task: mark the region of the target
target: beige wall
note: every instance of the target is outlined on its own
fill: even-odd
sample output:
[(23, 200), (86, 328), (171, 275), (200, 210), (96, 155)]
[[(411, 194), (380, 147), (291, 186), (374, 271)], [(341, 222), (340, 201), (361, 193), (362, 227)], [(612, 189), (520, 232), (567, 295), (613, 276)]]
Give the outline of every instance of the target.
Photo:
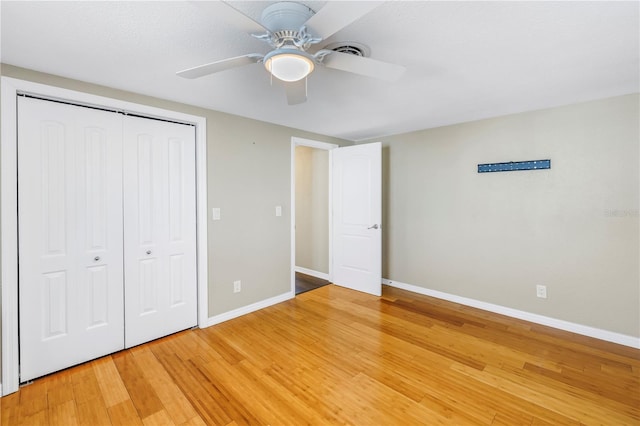
[[(632, 336), (640, 336), (639, 221), (639, 95), (629, 95), (564, 107), (531, 112), (383, 138), (384, 222), (383, 276), (396, 281)], [(477, 174), (477, 164), (551, 158), (552, 170)], [(547, 285), (548, 300), (536, 298), (535, 284)]]
[[(384, 221), (383, 276), (398, 281), (633, 336), (640, 336), (639, 251), (639, 97), (631, 95), (554, 109), (538, 111), (383, 138)], [(208, 157), (208, 213), (212, 207), (221, 207), (222, 221), (209, 223), (209, 316), (214, 316), (289, 291), (290, 209), (290, 137), (295, 136), (344, 145), (348, 142), (218, 112), (3, 65), (3, 75), (206, 117)], [(546, 171), (476, 174), (477, 163), (551, 158), (553, 169)], [(549, 297), (545, 300), (535, 298), (535, 284), (547, 284)], [(232, 281), (242, 279), (243, 291), (234, 295)], [(275, 217), (274, 206), (283, 205), (283, 218)]]
[(329, 168), (328, 151), (304, 146), (296, 146), (296, 183), (296, 266), (327, 274), (329, 270), (329, 220), (328, 211), (329, 179), (328, 172)]
[[(210, 317), (290, 291), (290, 173), (291, 137), (294, 136), (342, 145), (351, 143), (337, 139), (191, 106), (50, 75), (2, 64), (2, 75), (122, 100), (207, 117), (208, 210), (209, 214), (208, 238), (209, 274), (208, 292)], [(212, 207), (220, 207), (222, 220), (213, 222), (210, 218)], [(242, 280), (242, 292), (233, 294), (233, 280)], [(283, 217), (275, 217), (275, 208), (278, 204), (283, 207)]]

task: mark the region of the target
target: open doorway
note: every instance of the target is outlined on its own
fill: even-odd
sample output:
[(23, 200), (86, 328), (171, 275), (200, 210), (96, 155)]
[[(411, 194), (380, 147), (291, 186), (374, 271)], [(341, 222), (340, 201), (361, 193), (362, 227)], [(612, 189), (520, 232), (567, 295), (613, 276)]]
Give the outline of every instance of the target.
[[(303, 273), (310, 276), (326, 280), (340, 286), (380, 296), (382, 291), (381, 282), (381, 143), (377, 142), (340, 148), (336, 145), (293, 137), (291, 148), (291, 294), (295, 294), (296, 273)], [(328, 218), (328, 226), (323, 230), (320, 222), (308, 217), (296, 215), (296, 170), (313, 167), (300, 165), (296, 168), (296, 148), (301, 146), (326, 151), (328, 155), (328, 166), (318, 166), (318, 170), (327, 170), (327, 205), (306, 210), (324, 212)], [(323, 244), (316, 245), (316, 250), (311, 252), (319, 256), (307, 266), (302, 266), (298, 258), (303, 259), (303, 255), (298, 253), (297, 245), (312, 244), (319, 243), (311, 241), (314, 235), (323, 238), (328, 237), (328, 251)], [(325, 269), (319, 259), (327, 259), (328, 273), (318, 269)], [(304, 220), (310, 220), (310, 227), (305, 228)], [(322, 155), (318, 155), (317, 163), (322, 164)], [(315, 179), (312, 172), (310, 179)]]
[(329, 151), (338, 146), (331, 144), (296, 138), (292, 138), (292, 205), (293, 213), (292, 218), (294, 222), (292, 240), (293, 289), (296, 295), (329, 284), (331, 275), (330, 266), (331, 245), (330, 208), (331, 203), (330, 190), (330, 166)]

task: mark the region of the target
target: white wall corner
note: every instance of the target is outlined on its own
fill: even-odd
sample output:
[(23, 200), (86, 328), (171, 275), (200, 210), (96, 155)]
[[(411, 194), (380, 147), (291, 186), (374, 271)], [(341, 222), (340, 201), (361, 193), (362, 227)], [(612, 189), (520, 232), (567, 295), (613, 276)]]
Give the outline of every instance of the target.
[(503, 315), (562, 330), (634, 348), (640, 349), (640, 338), (613, 332), (549, 317), (476, 300), (430, 289), (389, 279), (383, 278), (382, 284), (424, 295), (460, 304)]

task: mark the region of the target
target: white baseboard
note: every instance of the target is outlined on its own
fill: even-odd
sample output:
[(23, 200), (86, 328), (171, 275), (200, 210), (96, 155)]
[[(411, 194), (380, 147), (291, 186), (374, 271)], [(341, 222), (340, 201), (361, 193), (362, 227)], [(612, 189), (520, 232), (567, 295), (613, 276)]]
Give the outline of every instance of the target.
[(305, 268), (297, 266), (293, 269), (297, 272), (307, 275), (315, 277), (321, 279), (329, 281), (329, 274), (320, 272)]
[(389, 286), (398, 288), (424, 295), (496, 313), (531, 322), (603, 340), (635, 348), (640, 350), (640, 338), (613, 332), (579, 324), (540, 315), (502, 306), (476, 300), (400, 282), (383, 278), (382, 283)]
[(295, 294), (292, 292), (289, 292), (267, 299), (227, 312), (208, 318), (205, 324), (200, 324), (199, 327), (204, 328), (230, 320), (250, 313), (285, 301), (294, 298)]

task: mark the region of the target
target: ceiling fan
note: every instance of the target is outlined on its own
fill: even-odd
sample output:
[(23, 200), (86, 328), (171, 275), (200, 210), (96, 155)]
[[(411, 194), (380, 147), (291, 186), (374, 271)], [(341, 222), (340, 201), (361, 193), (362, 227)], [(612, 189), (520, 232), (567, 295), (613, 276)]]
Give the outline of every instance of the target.
[(232, 24), (271, 46), (272, 50), (265, 54), (251, 53), (210, 63), (179, 71), (178, 76), (192, 79), (234, 68), (257, 63), (262, 63), (271, 76), (284, 84), (289, 106), (307, 101), (307, 92), (306, 77), (317, 68), (323, 67), (335, 69), (388, 81), (396, 81), (406, 69), (402, 66), (376, 60), (363, 56), (361, 50), (355, 54), (328, 48), (321, 49), (313, 53), (308, 50), (366, 14), (382, 3), (380, 2), (337, 2), (328, 1), (317, 13), (305, 5), (295, 2), (285, 1), (272, 4), (263, 10), (260, 24), (224, 2), (227, 18)]

